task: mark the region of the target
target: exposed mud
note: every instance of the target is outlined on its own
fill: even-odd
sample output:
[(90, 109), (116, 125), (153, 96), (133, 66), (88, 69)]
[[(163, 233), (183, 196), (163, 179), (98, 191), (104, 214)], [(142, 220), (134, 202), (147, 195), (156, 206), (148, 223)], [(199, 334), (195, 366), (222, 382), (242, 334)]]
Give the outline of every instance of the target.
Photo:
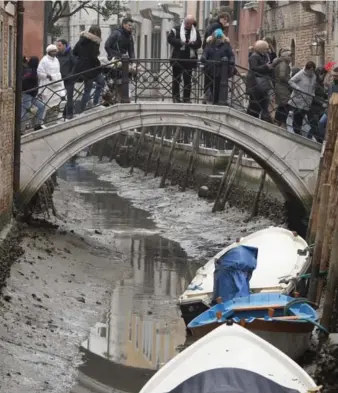
[(102, 312), (109, 297), (107, 288), (111, 288), (116, 279), (123, 277), (127, 270), (122, 267), (125, 262), (109, 248), (66, 231), (62, 227), (58, 230), (26, 228), (23, 232), (22, 246), (26, 252), (12, 267), (11, 276), (8, 281), (0, 309), (0, 391), (6, 393), (17, 393), (23, 391), (27, 393), (47, 392), (68, 392), (74, 381), (77, 366), (82, 361), (77, 347), (87, 335), (90, 327), (96, 320), (98, 313)]

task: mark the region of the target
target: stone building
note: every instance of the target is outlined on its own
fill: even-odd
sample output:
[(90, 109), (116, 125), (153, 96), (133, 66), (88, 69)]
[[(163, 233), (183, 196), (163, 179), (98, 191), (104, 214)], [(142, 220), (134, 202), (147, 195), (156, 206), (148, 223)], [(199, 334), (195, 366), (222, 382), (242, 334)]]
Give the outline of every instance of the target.
[(15, 6), (11, 3), (0, 1), (0, 54), (1, 52), (0, 62), (0, 161), (0, 230), (8, 223), (11, 217), (13, 196), (13, 179), (14, 139), (15, 109), (15, 77), (16, 29)]
[(336, 1), (266, 1), (265, 4), (262, 31), (263, 35), (271, 37), (276, 44), (277, 51), (283, 48), (290, 48), (293, 54), (293, 64), (298, 67), (302, 67), (307, 61), (312, 60), (319, 66), (323, 66), (327, 62), (338, 58), (336, 53), (337, 35), (337, 15), (338, 5)]
[(25, 11), (24, 16), (24, 23), (23, 46), (23, 55), (29, 57), (33, 56), (37, 56), (41, 59), (44, 54), (45, 38), (45, 7), (48, 2), (40, 1), (25, 1), (24, 4)]

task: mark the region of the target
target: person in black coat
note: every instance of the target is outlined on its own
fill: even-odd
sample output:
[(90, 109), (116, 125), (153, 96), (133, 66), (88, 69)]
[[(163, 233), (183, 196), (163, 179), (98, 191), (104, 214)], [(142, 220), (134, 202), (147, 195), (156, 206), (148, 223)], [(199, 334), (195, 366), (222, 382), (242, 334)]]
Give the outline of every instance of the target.
[(254, 52), (249, 58), (249, 70), (247, 78), (247, 92), (249, 96), (249, 105), (247, 109), (247, 113), (254, 117), (259, 117), (263, 120), (271, 122), (271, 118), (269, 114), (269, 94), (272, 89), (272, 78), (274, 65), (270, 61), (269, 57), (267, 54), (269, 50), (269, 44), (265, 41), (260, 40), (255, 43)]
[[(233, 51), (228, 38), (224, 35), (222, 29), (218, 29), (213, 32), (212, 39), (207, 45), (201, 58), (201, 62), (205, 64), (205, 76), (210, 82), (210, 88), (212, 95), (213, 104), (218, 104), (219, 98), (221, 79), (222, 75), (221, 74), (222, 71), (221, 66), (221, 59), (226, 57), (229, 61), (228, 65), (230, 67), (234, 65), (234, 60)], [(230, 76), (230, 72), (226, 77), (228, 78)], [(229, 67), (228, 70), (229, 73)]]
[(22, 98), (21, 117), (21, 121), (24, 121), (28, 119), (28, 115), (31, 110), (32, 106), (37, 107), (37, 121), (34, 129), (37, 130), (41, 129), (44, 118), (45, 112), (45, 106), (43, 102), (38, 98), (38, 86), (39, 84), (38, 79), (37, 70), (39, 63), (39, 58), (33, 55), (27, 62), (27, 58), (23, 69), (22, 86)]
[(185, 19), (183, 23), (179, 26), (174, 27), (170, 32), (167, 39), (172, 48), (171, 64), (173, 72), (172, 93), (174, 102), (181, 102), (180, 93), (180, 85), (182, 74), (183, 76), (184, 87), (183, 94), (183, 102), (187, 103), (190, 102), (191, 90), (192, 70), (197, 67), (197, 50), (202, 46), (201, 38), (199, 33), (195, 26), (195, 20), (193, 16), (189, 15)]
[[(83, 80), (85, 84), (83, 94), (80, 105), (80, 112), (84, 111), (88, 102), (89, 102), (94, 81), (96, 82), (96, 87), (93, 100), (94, 105), (98, 104), (104, 85), (104, 79), (101, 73), (101, 68), (99, 68), (101, 64), (98, 58), (100, 53), (101, 33), (100, 27), (96, 26), (91, 26), (88, 32), (81, 32), (79, 41), (76, 44), (73, 50), (73, 54), (77, 59), (73, 71), (75, 81)], [(75, 75), (81, 73), (80, 77)]]
[[(73, 70), (76, 64), (76, 59), (72, 52), (71, 48), (66, 40), (62, 39), (58, 39), (56, 43), (58, 50), (56, 57), (58, 58), (60, 65), (60, 70), (62, 78), (66, 78), (72, 75)], [(70, 119), (73, 117), (73, 94), (74, 84), (71, 79), (64, 80), (64, 84), (67, 94), (67, 103), (64, 109), (64, 114), (63, 114), (65, 118)]]
[(127, 54), (131, 59), (135, 58), (134, 46), (133, 35), (132, 37), (133, 20), (130, 18), (124, 18), (122, 21), (122, 27), (114, 30), (110, 35), (105, 43), (105, 48), (107, 55), (108, 61), (115, 57), (121, 58), (123, 54)]

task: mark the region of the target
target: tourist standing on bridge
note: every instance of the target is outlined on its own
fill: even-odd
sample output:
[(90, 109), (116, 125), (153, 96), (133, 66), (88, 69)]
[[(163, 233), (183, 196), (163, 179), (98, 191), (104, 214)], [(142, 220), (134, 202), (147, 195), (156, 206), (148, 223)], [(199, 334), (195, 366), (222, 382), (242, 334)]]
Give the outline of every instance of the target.
[[(217, 30), (221, 29), (226, 37), (228, 34), (229, 24), (231, 19), (229, 13), (223, 12), (218, 15), (217, 20), (213, 20), (208, 27), (205, 32), (202, 47), (203, 51), (205, 49), (207, 44), (212, 38), (213, 33)], [(206, 72), (204, 75), (204, 103), (208, 102), (209, 91), (211, 87), (212, 81)]]
[(80, 104), (80, 114), (84, 111), (91, 97), (91, 92), (95, 81), (96, 85), (93, 100), (94, 106), (98, 104), (105, 84), (104, 78), (101, 73), (101, 68), (99, 68), (101, 64), (98, 58), (100, 54), (101, 30), (99, 26), (91, 26), (88, 32), (81, 32), (79, 41), (76, 44), (73, 50), (73, 54), (77, 57), (77, 61), (73, 70), (73, 75), (81, 73), (81, 76), (76, 77), (76, 80), (84, 80), (84, 92)]
[(261, 39), (254, 44), (254, 53), (249, 58), (249, 70), (247, 78), (247, 92), (249, 96), (249, 105), (247, 111), (248, 114), (254, 117), (259, 117), (263, 120), (271, 122), (271, 117), (269, 113), (269, 94), (272, 88), (272, 80), (271, 78), (274, 66), (267, 55), (269, 48), (269, 44)]
[(288, 49), (281, 49), (278, 56), (279, 61), (274, 70), (275, 92), (275, 99), (277, 106), (275, 117), (275, 123), (281, 127), (286, 128), (286, 124), (289, 112), (289, 107), (288, 103), (292, 90), (288, 83), (290, 78), (291, 70), (290, 64), (292, 59), (292, 52)]
[(230, 40), (226, 37), (221, 29), (218, 29), (213, 32), (212, 39), (207, 45), (201, 58), (201, 62), (205, 64), (205, 77), (211, 81), (210, 88), (212, 99), (213, 104), (218, 104), (221, 84), (221, 70), (222, 72), (221, 63), (221, 58), (228, 58), (228, 73), (227, 77), (231, 76), (230, 75), (229, 68), (234, 66), (234, 61), (232, 48), (230, 44)]
[[(60, 68), (61, 74), (63, 79), (68, 77), (71, 75), (76, 63), (76, 59), (73, 54), (70, 46), (69, 46), (67, 41), (63, 39), (59, 39), (56, 44), (58, 50), (57, 57), (60, 63)], [(67, 94), (67, 101), (66, 105), (64, 109), (64, 115), (63, 113), (65, 119), (71, 119), (73, 116), (73, 100), (74, 82), (70, 79), (65, 79), (64, 83)]]
[(292, 87), (293, 91), (290, 98), (289, 103), (293, 110), (293, 131), (297, 134), (301, 134), (303, 122), (305, 115), (309, 115), (309, 111), (312, 104), (313, 99), (315, 95), (315, 91), (317, 79), (315, 72), (316, 66), (314, 62), (310, 61), (306, 63), (305, 67), (301, 70), (289, 80), (289, 85)]
[(23, 70), (22, 89), (22, 98), (21, 119), (22, 123), (28, 119), (28, 115), (31, 111), (33, 106), (37, 108), (37, 121), (35, 125), (34, 130), (38, 130), (42, 128), (42, 124), (44, 119), (45, 111), (45, 106), (43, 102), (38, 98), (38, 79), (37, 70), (39, 63), (39, 58), (33, 55), (26, 63)]
[[(55, 107), (59, 107), (61, 100), (65, 100), (66, 93), (60, 70), (60, 63), (56, 57), (57, 53), (57, 47), (54, 45), (49, 45), (46, 49), (46, 54), (41, 60), (38, 67), (37, 71), (39, 82), (40, 89), (39, 94), (41, 96), (44, 103), (49, 109)], [(45, 87), (43, 86), (48, 85)]]
[(105, 48), (107, 55), (108, 60), (110, 60), (114, 57), (119, 58), (126, 54), (128, 55), (131, 60), (135, 58), (133, 35), (132, 37), (133, 20), (130, 18), (124, 18), (122, 21), (122, 26), (112, 31), (105, 44)]
[(202, 43), (200, 35), (195, 26), (195, 19), (192, 15), (188, 15), (180, 26), (173, 27), (168, 36), (168, 42), (172, 47), (171, 65), (173, 73), (172, 88), (173, 102), (181, 102), (180, 91), (180, 82), (183, 75), (183, 82), (184, 86), (183, 93), (183, 103), (190, 103), (191, 91), (192, 70), (197, 67), (197, 57), (198, 59), (197, 50), (201, 47)]

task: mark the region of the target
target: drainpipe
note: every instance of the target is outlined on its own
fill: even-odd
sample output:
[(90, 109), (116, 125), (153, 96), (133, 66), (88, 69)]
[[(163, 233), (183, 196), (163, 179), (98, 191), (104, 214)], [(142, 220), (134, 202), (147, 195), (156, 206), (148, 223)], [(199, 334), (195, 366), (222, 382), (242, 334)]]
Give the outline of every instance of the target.
[(16, 75), (15, 98), (15, 119), (14, 142), (14, 157), (13, 180), (14, 202), (15, 204), (17, 202), (19, 190), (20, 190), (20, 166), (21, 144), (21, 105), (22, 85), (23, 63), (23, 35), (24, 13), (23, 1), (17, 1), (16, 6), (16, 23), (17, 29), (16, 52)]

